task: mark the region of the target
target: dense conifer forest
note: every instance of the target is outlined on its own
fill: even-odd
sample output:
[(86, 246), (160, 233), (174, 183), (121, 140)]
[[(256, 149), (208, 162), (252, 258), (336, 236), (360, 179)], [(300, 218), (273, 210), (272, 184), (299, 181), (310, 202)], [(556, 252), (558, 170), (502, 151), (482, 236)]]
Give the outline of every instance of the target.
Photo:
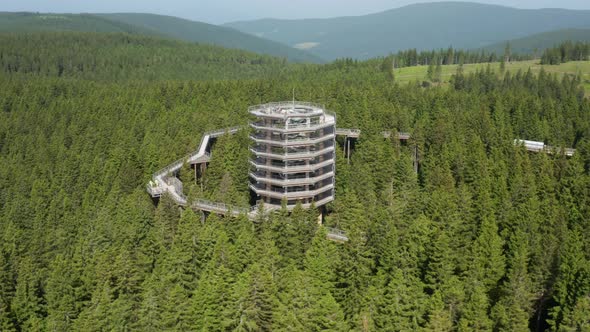
[(510, 54), (510, 44), (505, 45), (504, 53), (489, 52), (485, 50), (473, 51), (456, 50), (451, 47), (444, 49), (417, 52), (416, 48), (397, 52), (396, 54), (392, 54), (385, 58), (396, 67), (404, 67), (424, 65), (435, 65), (439, 64), (443, 65), (464, 64), (480, 63), (499, 62), (505, 57), (512, 61), (517, 61), (530, 60), (534, 56), (526, 54), (522, 55), (516, 54)]
[[(293, 65), (278, 59), (209, 47), (117, 34), (110, 35), (57, 33), (48, 35), (3, 35), (0, 51), (0, 331), (529, 331), (586, 331), (590, 325), (590, 109), (577, 77), (557, 78), (546, 73), (481, 71), (468, 75), (458, 71), (449, 86), (398, 85), (378, 61), (360, 62), (343, 60), (325, 65)], [(347, 231), (350, 240), (343, 244), (328, 241), (314, 210), (279, 211), (258, 218), (209, 216), (205, 221), (196, 211), (180, 209), (165, 195), (156, 206), (144, 189), (153, 172), (196, 148), (204, 131), (249, 123), (248, 105), (290, 99), (294, 88), (298, 99), (321, 103), (337, 114), (338, 127), (360, 128), (363, 134), (354, 147), (349, 165), (339, 148), (337, 158), (336, 201), (330, 205), (326, 224)], [(247, 132), (219, 139), (202, 186), (187, 172), (181, 173), (189, 197), (207, 197), (241, 204), (247, 196)], [(575, 156), (530, 153), (513, 143), (516, 138), (543, 141), (551, 145), (577, 148)], [(409, 145), (381, 136), (383, 129), (412, 132)], [(413, 146), (417, 145), (420, 167), (416, 175), (412, 163)], [(91, 51), (103, 43), (104, 53)]]
[(35, 33), (0, 33), (0, 69), (6, 76), (16, 73), (31, 76), (51, 76), (86, 79), (96, 81), (165, 80), (218, 80), (269, 76), (286, 68), (288, 63), (284, 59), (237, 50), (232, 50), (210, 45), (191, 43), (173, 40), (119, 33), (39, 32)]

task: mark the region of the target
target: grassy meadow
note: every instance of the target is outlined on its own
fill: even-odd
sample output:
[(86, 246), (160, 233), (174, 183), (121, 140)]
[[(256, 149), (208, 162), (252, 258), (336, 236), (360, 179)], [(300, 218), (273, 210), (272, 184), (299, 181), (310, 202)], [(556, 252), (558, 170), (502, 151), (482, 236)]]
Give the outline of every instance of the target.
[[(580, 73), (582, 74), (584, 88), (586, 92), (586, 96), (590, 96), (590, 61), (574, 61), (565, 63), (558, 65), (540, 65), (539, 60), (525, 61), (506, 63), (506, 70), (514, 74), (519, 70), (526, 71), (530, 68), (534, 73), (538, 73), (543, 67), (547, 73), (556, 74), (560, 77), (565, 74), (570, 74), (574, 75)], [(428, 66), (416, 66), (410, 67), (399, 68), (395, 70), (396, 80), (401, 83), (425, 80), (427, 72)], [(499, 71), (500, 67), (500, 62), (494, 63), (467, 64), (463, 66), (465, 74), (485, 69), (489, 64), (494, 71)], [(442, 80), (443, 84), (447, 84), (452, 75), (456, 73), (458, 65), (446, 65), (442, 67)]]

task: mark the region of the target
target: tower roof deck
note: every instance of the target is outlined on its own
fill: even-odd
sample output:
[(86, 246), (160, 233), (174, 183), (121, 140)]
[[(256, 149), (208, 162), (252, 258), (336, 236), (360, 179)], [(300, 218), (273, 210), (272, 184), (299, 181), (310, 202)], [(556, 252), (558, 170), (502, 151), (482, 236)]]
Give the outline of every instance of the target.
[(332, 113), (324, 109), (322, 105), (307, 102), (289, 101), (284, 102), (268, 103), (249, 107), (248, 112), (258, 117), (262, 117), (280, 119), (284, 119), (296, 117), (299, 118), (325, 115), (324, 122), (335, 122), (335, 115)]

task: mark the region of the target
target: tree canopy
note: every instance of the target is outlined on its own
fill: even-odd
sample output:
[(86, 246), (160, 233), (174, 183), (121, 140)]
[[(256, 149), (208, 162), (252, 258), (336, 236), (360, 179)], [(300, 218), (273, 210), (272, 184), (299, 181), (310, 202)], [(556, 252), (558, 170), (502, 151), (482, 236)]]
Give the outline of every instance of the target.
[[(457, 72), (449, 86), (398, 85), (371, 63), (343, 60), (323, 66), (294, 66), (276, 76), (268, 75), (282, 65), (280, 59), (268, 58), (260, 64), (243, 64), (247, 68), (261, 66), (255, 76), (226, 65), (214, 66), (215, 61), (238, 63), (234, 52), (211, 49), (211, 58), (191, 67), (195, 73), (235, 79), (198, 80), (177, 72), (176, 64), (201, 46), (178, 46), (178, 60), (152, 69), (163, 75), (146, 75), (147, 65), (120, 67), (129, 57), (114, 56), (111, 63), (83, 45), (104, 39), (111, 47), (130, 38), (130, 47), (120, 47), (120, 54), (139, 52), (144, 59), (156, 56), (149, 41), (123, 35), (107, 35), (90, 42), (81, 35), (55, 35), (54, 42), (80, 47), (80, 63), (65, 61), (61, 76), (55, 66), (59, 52), (45, 56), (45, 50), (31, 50), (39, 36), (13, 36), (0, 43), (0, 212), (0, 330), (5, 331), (43, 330), (54, 331), (135, 330), (268, 331), (427, 330), (462, 331), (583, 330), (589, 325), (590, 267), (590, 102), (584, 98), (578, 77), (557, 78), (542, 72), (496, 73), (490, 69), (467, 75)], [(193, 150), (206, 130), (248, 124), (248, 105), (291, 98), (294, 87), (298, 98), (322, 103), (337, 114), (337, 126), (362, 129), (348, 164), (341, 149), (337, 149), (336, 201), (328, 207), (327, 225), (347, 231), (350, 239), (345, 245), (327, 241), (324, 228), (317, 226), (317, 210), (278, 211), (253, 223), (244, 216), (224, 217), (212, 214), (204, 221), (197, 211), (179, 209), (166, 195), (155, 205), (144, 189), (153, 172)], [(247, 198), (247, 133), (219, 138), (202, 185), (185, 173), (185, 191), (194, 197), (201, 195), (241, 205)], [(543, 141), (553, 146), (577, 148), (572, 159), (560, 154), (533, 154), (513, 144), (515, 138)], [(407, 144), (383, 137), (382, 130), (411, 131), (412, 139)], [(415, 152), (420, 165), (416, 174), (412, 163)], [(220, 74), (207, 74), (212, 67)]]

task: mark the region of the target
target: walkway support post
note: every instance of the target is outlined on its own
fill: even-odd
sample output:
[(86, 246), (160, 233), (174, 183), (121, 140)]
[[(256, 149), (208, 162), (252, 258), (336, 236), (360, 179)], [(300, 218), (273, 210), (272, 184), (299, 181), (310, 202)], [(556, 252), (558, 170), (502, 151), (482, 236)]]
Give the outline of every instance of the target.
[(350, 141), (348, 138), (347, 143), (347, 151), (348, 149), (347, 158), (347, 163), (350, 164), (350, 152), (351, 154), (350, 147)]
[(413, 158), (413, 162), (414, 170), (417, 175), (418, 172), (418, 146), (416, 145), (414, 145)]

